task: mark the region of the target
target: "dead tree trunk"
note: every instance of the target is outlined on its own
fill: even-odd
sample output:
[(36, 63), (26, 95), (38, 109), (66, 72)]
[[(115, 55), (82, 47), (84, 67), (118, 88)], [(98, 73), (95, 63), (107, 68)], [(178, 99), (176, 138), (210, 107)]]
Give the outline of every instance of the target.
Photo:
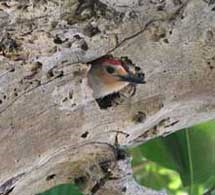
[[(84, 194), (151, 194), (155, 192), (145, 190), (136, 184), (132, 179), (128, 159), (119, 146), (127, 146), (131, 147), (157, 136), (163, 136), (183, 128), (215, 118), (215, 26), (214, 1), (210, 0), (92, 0), (8, 0), (1, 0), (0, 5), (0, 139), (0, 195), (33, 195), (48, 189), (55, 185), (70, 182), (81, 184)], [(99, 105), (93, 97), (87, 82), (87, 63), (106, 54), (111, 54), (118, 57), (127, 56), (134, 63), (141, 67), (146, 77), (146, 84), (137, 86), (136, 94), (132, 97), (125, 97), (126, 89), (119, 93), (116, 99), (107, 107)]]

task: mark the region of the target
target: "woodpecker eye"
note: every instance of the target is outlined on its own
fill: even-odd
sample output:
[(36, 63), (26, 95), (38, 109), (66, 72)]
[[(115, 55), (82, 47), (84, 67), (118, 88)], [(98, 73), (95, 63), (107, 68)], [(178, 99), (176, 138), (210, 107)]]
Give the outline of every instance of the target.
[(108, 67), (107, 65), (106, 70), (109, 74), (113, 74), (115, 71), (115, 69), (113, 67), (109, 66)]

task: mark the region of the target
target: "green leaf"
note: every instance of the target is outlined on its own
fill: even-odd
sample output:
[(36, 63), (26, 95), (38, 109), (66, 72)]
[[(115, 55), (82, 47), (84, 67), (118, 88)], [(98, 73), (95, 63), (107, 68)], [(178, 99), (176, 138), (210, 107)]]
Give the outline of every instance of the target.
[[(135, 149), (131, 150), (134, 159), (133, 162), (133, 166), (134, 168), (138, 166), (145, 162), (145, 158), (154, 162), (163, 167), (177, 171), (180, 175), (184, 186), (188, 186), (190, 194), (197, 194), (196, 190), (197, 191), (202, 191), (203, 185), (205, 189), (208, 189), (214, 185), (214, 181), (215, 173), (215, 122), (211, 121), (200, 125), (195, 126), (191, 128), (179, 131), (167, 137), (163, 138), (159, 138), (151, 141)], [(153, 182), (147, 187), (152, 187), (156, 188), (156, 184), (158, 187), (158, 182), (156, 181), (153, 186)], [(144, 184), (142, 179), (141, 184), (146, 185)]]
[(40, 195), (82, 195), (82, 194), (75, 185), (71, 184), (62, 184), (60, 185), (59, 185), (43, 193), (39, 194)]

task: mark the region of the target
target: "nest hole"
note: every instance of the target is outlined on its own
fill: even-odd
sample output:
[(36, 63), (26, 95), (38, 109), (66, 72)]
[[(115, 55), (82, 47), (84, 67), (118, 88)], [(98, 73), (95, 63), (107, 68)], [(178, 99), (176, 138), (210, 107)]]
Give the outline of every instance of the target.
[(87, 138), (87, 137), (89, 133), (87, 130), (86, 132), (85, 132), (80, 136), (83, 138)]
[(113, 106), (116, 99), (120, 98), (120, 96), (119, 92), (117, 92), (103, 97), (101, 98), (96, 99), (96, 101), (98, 105), (100, 108), (101, 109), (106, 109)]
[(56, 176), (56, 174), (52, 174), (48, 176), (47, 175), (46, 181), (48, 181), (53, 180)]

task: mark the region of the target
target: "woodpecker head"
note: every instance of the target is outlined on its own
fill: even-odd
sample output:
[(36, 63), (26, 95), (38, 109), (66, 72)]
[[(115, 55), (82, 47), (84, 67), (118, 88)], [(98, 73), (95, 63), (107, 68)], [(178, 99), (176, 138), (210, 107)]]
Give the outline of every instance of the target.
[(130, 83), (136, 83), (134, 84), (144, 83), (144, 74), (142, 73), (137, 73), (135, 70), (134, 65), (125, 64), (121, 61), (122, 60), (105, 57), (104, 57), (92, 62), (90, 72), (89, 70), (88, 78), (90, 87), (93, 89), (94, 93), (94, 97), (99, 98), (118, 91)]

